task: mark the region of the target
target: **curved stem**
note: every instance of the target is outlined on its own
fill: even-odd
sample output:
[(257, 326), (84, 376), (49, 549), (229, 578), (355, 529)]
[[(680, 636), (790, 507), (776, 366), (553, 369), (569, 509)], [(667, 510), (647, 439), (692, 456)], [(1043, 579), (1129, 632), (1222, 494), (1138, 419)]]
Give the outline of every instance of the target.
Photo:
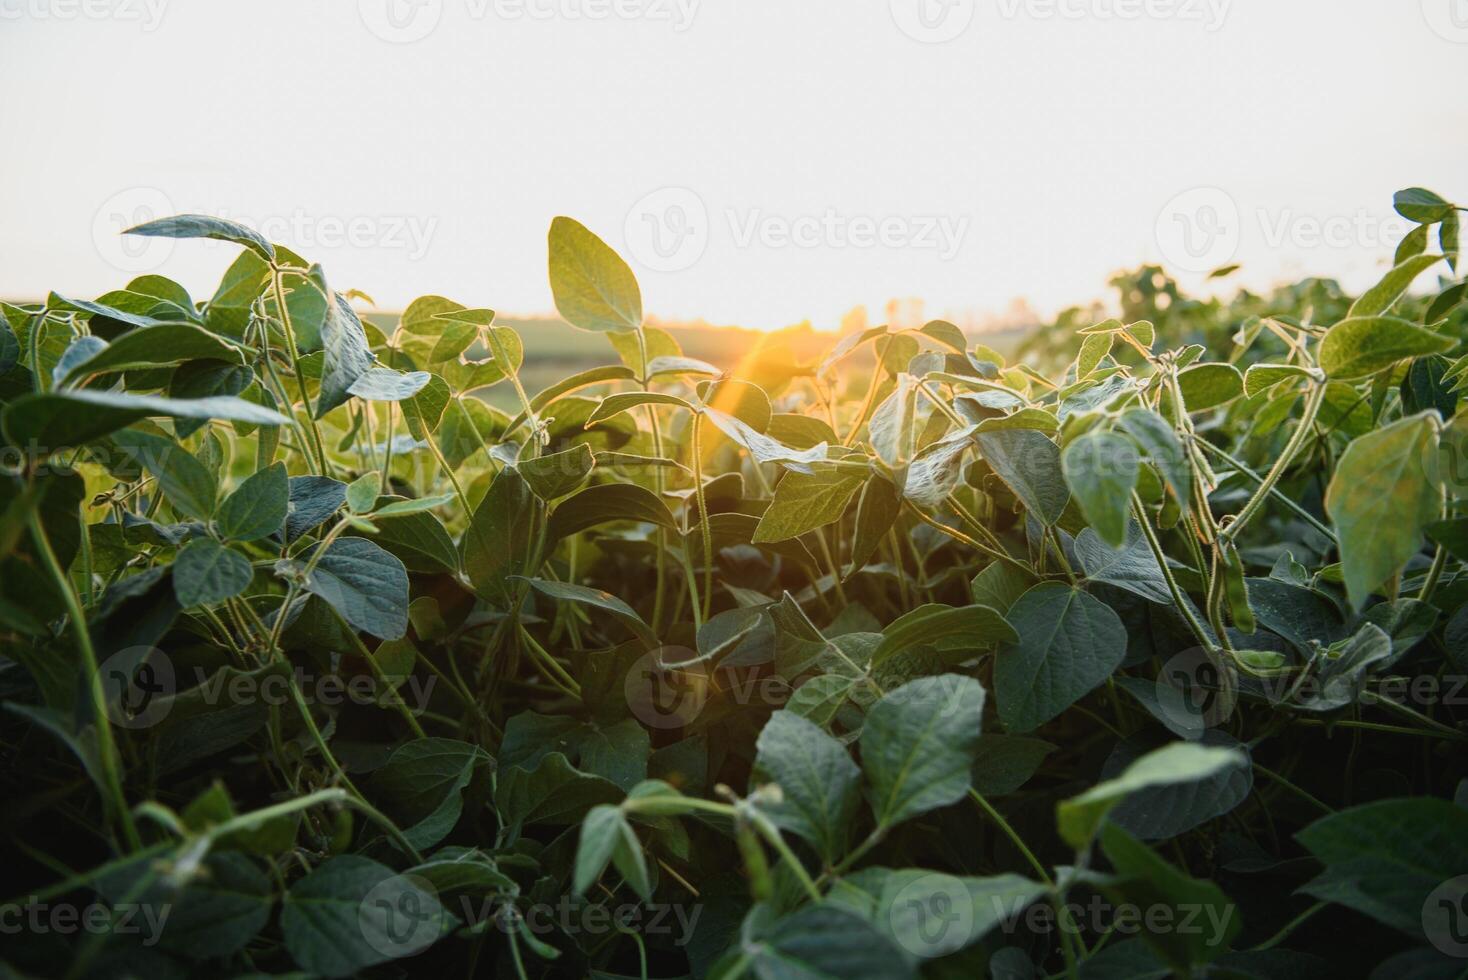
[(136, 849), (143, 845), (126, 801), (120, 768), (118, 750), (107, 709), (105, 695), (96, 654), (83, 608), (68, 576), (56, 556), (37, 511), (33, 507), (28, 516), (29, 528), (37, 550), (65, 604), (88, 681), (86, 685), (90, 700), (100, 759), (101, 773), (109, 801), (129, 848)]
[(1291, 464), (1309, 437), (1320, 408), (1323, 403), (1327, 387), (1324, 383), (1316, 383), (1307, 398), (1301, 419), (1282, 452), (1259, 486), (1232, 523), (1220, 533), (1229, 542), (1234, 541), (1263, 506), (1270, 493)]
[[(300, 367), (300, 353), (295, 339), (293, 324), (286, 300), (283, 282), (283, 272), (278, 266), (271, 270), (272, 288), (293, 372), (307, 422), (306, 428), (315, 457), (317, 474), (330, 475), (330, 467), (325, 455), (322, 440), (306, 389), (305, 379)], [(326, 298), (328, 305), (334, 301), (329, 294)]]

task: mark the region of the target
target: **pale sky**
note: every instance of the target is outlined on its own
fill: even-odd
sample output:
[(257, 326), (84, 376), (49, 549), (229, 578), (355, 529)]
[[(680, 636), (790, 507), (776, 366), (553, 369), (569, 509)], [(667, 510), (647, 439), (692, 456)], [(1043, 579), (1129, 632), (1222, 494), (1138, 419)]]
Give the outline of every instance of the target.
[(806, 319), (826, 328), (857, 303), (879, 313), (888, 297), (922, 296), (930, 313), (1000, 309), (1019, 296), (1046, 310), (1103, 295), (1109, 272), (1158, 260), (1194, 284), (1211, 264), (1243, 262), (1242, 281), (1257, 286), (1304, 274), (1333, 275), (1358, 288), (1378, 274), (1403, 230), (1389, 208), (1392, 191), (1416, 184), (1468, 201), (1468, 132), (1461, 99), (1468, 76), (1468, 0), (0, 0), (0, 296), (97, 295), (144, 271), (168, 275), (206, 298), (235, 251), (218, 243), (119, 243), (117, 228), (168, 211), (199, 211), (245, 220), (324, 266), (334, 286), (360, 288), (391, 309), (427, 292), (516, 314), (551, 310), (544, 234), (557, 213), (579, 218), (632, 262), (651, 315), (771, 328)]

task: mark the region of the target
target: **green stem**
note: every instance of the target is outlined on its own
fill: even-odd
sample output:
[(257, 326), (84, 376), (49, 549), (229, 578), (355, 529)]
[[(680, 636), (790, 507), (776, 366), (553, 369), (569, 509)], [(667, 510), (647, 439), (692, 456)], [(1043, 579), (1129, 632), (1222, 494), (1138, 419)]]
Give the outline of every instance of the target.
[(28, 516), (29, 527), (38, 552), (65, 604), (88, 681), (87, 686), (98, 745), (102, 777), (114, 817), (120, 824), (125, 841), (130, 849), (137, 850), (142, 843), (126, 801), (119, 763), (118, 749), (107, 710), (105, 693), (96, 654), (83, 608), (68, 576), (56, 556), (37, 511), (32, 509)]
[[(304, 375), (300, 366), (300, 356), (294, 333), (293, 324), (286, 300), (283, 282), (283, 273), (278, 266), (271, 269), (272, 288), (293, 372), (307, 422), (306, 428), (312, 448), (316, 456), (316, 470), (318, 474), (331, 476), (330, 466), (326, 458), (320, 433), (308, 395)], [(334, 301), (329, 294), (326, 298), (327, 304)]]
[[(1268, 491), (1272, 497), (1315, 530), (1333, 542), (1337, 539), (1335, 533), (1292, 499), (1273, 486)], [(1198, 439), (1195, 444), (1212, 453), (1257, 484), (1262, 484), (1265, 478), (1229, 453), (1205, 439)]]
[(1230, 542), (1234, 541), (1263, 506), (1270, 493), (1290, 466), (1308, 438), (1325, 397), (1327, 386), (1323, 383), (1316, 383), (1307, 397), (1301, 419), (1282, 452), (1259, 486), (1232, 523), (1221, 532), (1223, 538)]
[(708, 619), (711, 607), (713, 553), (710, 523), (703, 483), (702, 454), (701, 438), (700, 434), (702, 419), (700, 415), (694, 415), (692, 422), (691, 452), (694, 476), (696, 501), (699, 513), (704, 565), (701, 616), (701, 622)]
[(1210, 651), (1216, 650), (1217, 643), (1209, 637), (1194, 613), (1168, 565), (1166, 556), (1158, 539), (1139, 495), (1133, 490), (1132, 497), (1133, 511), (1176, 606), (1201, 646)]

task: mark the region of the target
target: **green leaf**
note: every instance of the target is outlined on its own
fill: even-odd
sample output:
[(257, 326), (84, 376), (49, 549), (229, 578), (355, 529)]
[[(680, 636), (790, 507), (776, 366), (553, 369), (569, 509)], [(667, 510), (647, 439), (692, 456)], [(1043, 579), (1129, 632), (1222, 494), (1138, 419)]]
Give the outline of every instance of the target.
[(1438, 437), (1434, 413), (1425, 413), (1400, 420), (1352, 441), (1339, 460), (1325, 496), (1325, 507), (1337, 532), (1341, 551), (1342, 569), (1350, 600), (1357, 609), (1361, 608), (1372, 591), (1403, 568), (1420, 547), (1425, 526), (1439, 516), (1441, 503), (1437, 482)]
[(593, 807), (582, 821), (576, 855), (573, 888), (576, 894), (584, 894), (596, 881), (609, 863), (613, 863), (619, 872), (636, 893), (650, 901), (652, 896), (652, 885), (642, 847), (621, 809), (616, 806), (602, 804)]
[(1019, 635), (1018, 643), (1000, 650), (994, 668), (994, 686), (1001, 720), (1010, 731), (1029, 732), (1053, 718), (1109, 678), (1125, 657), (1128, 633), (1113, 609), (1088, 594), (1054, 582), (1037, 585), (1024, 594), (1008, 611), (1007, 619)]
[(126, 229), (123, 234), (180, 239), (203, 238), (231, 242), (245, 247), (256, 253), (267, 262), (274, 263), (276, 255), (274, 247), (256, 231), (230, 220), (199, 214), (181, 214), (151, 221)]
[(924, 604), (902, 615), (883, 630), (881, 642), (872, 653), (871, 665), (877, 667), (901, 652), (951, 636), (965, 636), (975, 646), (1017, 641), (1020, 637), (1005, 617), (992, 608), (982, 605), (951, 607), (938, 604)]
[(1379, 800), (1325, 816), (1295, 835), (1301, 844), (1325, 865), (1325, 872), (1301, 889), (1316, 898), (1344, 905), (1415, 937), (1424, 937), (1424, 926), (1443, 939), (1455, 910), (1427, 906), (1427, 897), (1457, 871), (1468, 867), (1468, 811), (1445, 800), (1429, 798)]
[(301, 476), (288, 478), (288, 506), (286, 520), (286, 537), (289, 542), (323, 523), (337, 512), (346, 501), (346, 485), (329, 477), (311, 476)]
[(487, 492), (473, 514), (460, 546), (462, 567), (476, 592), (505, 606), (510, 602), (509, 576), (527, 572), (533, 522), (539, 507), (524, 477), (514, 467), (506, 467), (495, 476)]
[(653, 631), (626, 602), (604, 591), (586, 586), (534, 578), (523, 579), (538, 592), (554, 600), (572, 602), (590, 608), (598, 609), (611, 615), (625, 625), (645, 643), (650, 647), (657, 645), (657, 638)]
[(290, 420), (279, 413), (240, 398), (219, 396), (195, 399), (179, 399), (119, 392), (69, 389), (64, 392), (38, 393), (19, 397), (6, 406), (0, 419), (5, 435), (14, 445), (48, 454), (75, 447), (102, 437), (148, 416), (200, 419), (218, 419), (272, 426), (289, 424)]
[[(846, 876), (833, 887), (828, 902), (860, 914), (912, 956), (925, 960), (942, 958), (977, 943), (999, 927), (1018, 923), (1025, 908), (1045, 893), (1046, 885), (1011, 873), (987, 877), (961, 877), (921, 868), (894, 869), (871, 867)], [(990, 976), (998, 980), (1008, 980), (1008, 975), (994, 970), (995, 959), (991, 958)]]
[(330, 293), (326, 312), (321, 329), (321, 342), (324, 355), (320, 391), (316, 400), (314, 415), (319, 418), (347, 401), (355, 384), (375, 363), (376, 359), (370, 350), (362, 323), (346, 299), (339, 294)]
[(947, 347), (956, 353), (963, 354), (967, 346), (967, 340), (962, 330), (952, 323), (944, 320), (933, 320), (927, 322), (919, 329), (921, 333)]
[(1319, 364), (1328, 377), (1339, 380), (1352, 380), (1370, 376), (1405, 359), (1450, 351), (1458, 345), (1455, 339), (1424, 328), (1407, 320), (1388, 316), (1368, 316), (1342, 320), (1329, 330), (1319, 346)]
[(1203, 411), (1222, 405), (1243, 393), (1243, 377), (1234, 365), (1223, 363), (1202, 363), (1191, 366), (1178, 373), (1178, 383), (1186, 409), (1189, 413)]
[(1364, 293), (1353, 303), (1347, 314), (1348, 318), (1372, 317), (1384, 314), (1406, 291), (1420, 274), (1445, 258), (1439, 254), (1424, 254), (1410, 257), (1399, 263), (1376, 285)]
[[(1109, 824), (1102, 833), (1102, 846), (1117, 875), (1106, 889), (1118, 901), (1149, 911), (1142, 924), (1141, 937), (1175, 968), (1177, 976), (1195, 976), (1195, 966), (1210, 962), (1224, 953), (1244, 926), (1237, 906), (1211, 881), (1192, 878), (1166, 862), (1152, 849), (1128, 836), (1121, 828)], [(1183, 921), (1198, 923), (1189, 929), (1179, 927)], [(1163, 910), (1169, 913), (1164, 919), (1157, 920)]]
[(1245, 395), (1251, 398), (1282, 382), (1310, 376), (1310, 371), (1306, 368), (1298, 365), (1257, 363), (1249, 367), (1245, 373), (1244, 386)]
[(596, 235), (575, 220), (567, 217), (555, 217), (548, 234), (550, 282), (557, 310), (568, 323), (583, 330), (621, 332), (641, 329), (643, 319), (641, 294), (634, 275), (626, 263)]
[(624, 798), (624, 791), (609, 780), (580, 771), (571, 766), (565, 755), (559, 752), (549, 752), (532, 771), (517, 766), (502, 770), (498, 773), (494, 802), (495, 808), (505, 822), (511, 842), (515, 839), (525, 824), (568, 826), (578, 823), (591, 808), (599, 804), (616, 804)]
[(280, 916), (281, 932), (287, 949), (302, 969), (327, 977), (344, 977), (399, 957), (411, 956), (425, 949), (456, 924), (453, 916), (445, 910), (427, 882), (412, 875), (400, 874), (377, 862), (354, 854), (332, 857), (292, 885), (283, 900)]
[(159, 487), (174, 509), (182, 515), (207, 521), (213, 516), (218, 486), (214, 474), (183, 447), (164, 437), (137, 431), (127, 430), (113, 435), (113, 443), (155, 477)]
[(613, 393), (604, 397), (588, 418), (585, 424), (587, 428), (628, 411), (644, 405), (670, 405), (691, 411), (695, 409), (692, 403), (678, 396), (659, 392), (643, 391)]
[(1062, 475), (1060, 451), (1053, 441), (1038, 431), (1020, 429), (977, 434), (976, 438), (981, 454), (994, 471), (1037, 520), (1046, 525), (1053, 525), (1061, 518), (1071, 494)]
[(845, 747), (812, 722), (786, 709), (773, 713), (757, 739), (752, 784), (777, 783), (783, 793), (780, 803), (761, 806), (778, 826), (809, 841), (827, 865), (832, 866), (845, 854), (849, 831), (859, 805), (861, 772)]
[(1085, 334), (1077, 360), (1076, 378), (1085, 378), (1094, 372), (1101, 362), (1110, 352), (1115, 335), (1111, 332)]
[(428, 848), (442, 841), (453, 829), (463, 811), (463, 795), (475, 773), (492, 765), (491, 757), (482, 749), (466, 742), (445, 738), (419, 738), (400, 744), (372, 777), (372, 787), (382, 800), (384, 809), (404, 828), (404, 837), (417, 848)]
[(417, 393), (401, 402), (403, 416), (410, 432), (415, 439), (426, 441), (439, 426), (446, 408), (452, 397), (451, 389), (445, 380), (437, 375), (430, 375), (429, 381)]
[(595, 466), (594, 454), (589, 446), (583, 443), (565, 451), (521, 460), (516, 466), (532, 491), (543, 500), (549, 501), (568, 494), (583, 482)]
[(757, 980), (816, 980), (820, 978), (840, 978), (844, 980), (914, 980), (918, 975), (914, 964), (893, 942), (861, 918), (830, 905), (811, 905), (777, 922), (770, 930), (748, 945), (748, 964)]
[(848, 577), (866, 566), (894, 526), (901, 509), (901, 499), (894, 484), (884, 477), (874, 475), (866, 480), (858, 501), (854, 531), (849, 556)]
[(792, 471), (785, 474), (775, 490), (774, 497), (762, 516), (753, 537), (755, 543), (787, 540), (839, 520), (853, 497), (866, 481), (862, 475), (840, 472), (822, 472), (807, 474)]
[[(1231, 811), (1247, 799), (1253, 788), (1253, 771), (1246, 752), (1231, 735), (1216, 729), (1206, 729), (1198, 740), (1201, 745), (1238, 750), (1244, 765), (1222, 769), (1207, 778), (1184, 784), (1168, 784), (1136, 790), (1109, 812), (1109, 819), (1140, 840), (1164, 840), (1179, 836)], [(1134, 736), (1118, 743), (1102, 768), (1102, 780), (1114, 777), (1157, 743), (1149, 738)]]
[(1131, 441), (1108, 431), (1094, 430), (1074, 439), (1062, 452), (1062, 467), (1066, 481), (1088, 522), (1103, 540), (1118, 548), (1124, 543), (1131, 504), (1131, 495), (1137, 484), (1139, 465), (1135, 447)]
[(1434, 223), (1444, 220), (1453, 209), (1451, 204), (1432, 191), (1417, 186), (1396, 192), (1394, 196), (1394, 207), (1398, 213), (1409, 220), (1421, 223)]
[(241, 594), (252, 582), (253, 570), (249, 560), (242, 555), (208, 538), (195, 538), (180, 549), (174, 561), (172, 579), (175, 593), (181, 607), (187, 609), (202, 605), (212, 605)]
[(218, 360), (239, 364), (244, 363), (244, 354), (232, 344), (199, 327), (185, 323), (164, 323), (127, 331), (89, 356), (67, 367), (62, 383), (68, 385), (92, 375), (167, 366), (198, 359)]
[(1057, 824), (1061, 838), (1077, 849), (1085, 848), (1095, 835), (1107, 813), (1130, 794), (1152, 787), (1191, 783), (1210, 778), (1218, 772), (1248, 765), (1247, 760), (1237, 750), (1205, 746), (1192, 742), (1174, 742), (1139, 757), (1117, 777), (1101, 782), (1084, 793), (1057, 804)]
[(952, 673), (916, 679), (886, 694), (869, 712), (860, 736), (862, 766), (868, 780), (868, 798), (879, 826), (886, 828), (933, 809), (951, 804), (962, 798), (970, 787), (970, 777), (981, 729), (985, 692), (977, 680)]
[(1055, 415), (1048, 411), (1036, 408), (1022, 408), (1008, 415), (983, 419), (974, 426), (973, 431), (979, 433), (1008, 429), (1034, 429), (1051, 435), (1059, 430), (1060, 424)]
[(1139, 408), (1125, 411), (1118, 421), (1122, 429), (1136, 441), (1156, 465), (1185, 516), (1190, 507), (1192, 494), (1192, 470), (1182, 445), (1173, 427), (1154, 411)]
[(348, 394), (370, 401), (398, 402), (411, 398), (428, 385), (434, 376), (425, 371), (401, 372), (390, 368), (372, 367), (362, 372), (348, 387)]
[(591, 527), (619, 521), (647, 523), (673, 530), (679, 529), (666, 504), (650, 491), (637, 485), (617, 483), (588, 487), (561, 501), (552, 513), (548, 523), (547, 540), (553, 542)]
[(1058, 748), (1055, 744), (1036, 738), (997, 734), (986, 734), (980, 739), (971, 775), (972, 787), (984, 797), (1001, 796), (1014, 792), (1020, 788), (1035, 774), (1046, 757)]
[(804, 450), (794, 450), (759, 432), (739, 418), (708, 407), (701, 414), (733, 441), (747, 450), (755, 461), (761, 463), (778, 463), (796, 472), (811, 473), (811, 464), (826, 461), (826, 444), (822, 443)]
[(374, 509), (381, 483), (381, 476), (375, 472), (369, 472), (360, 477), (347, 486), (345, 493), (345, 499), (348, 509), (355, 514), (368, 514)]
[[(408, 585), (407, 573), (401, 560), (365, 538), (342, 537), (333, 542), (304, 581), (303, 588), (326, 602), (353, 628), (387, 640), (401, 639), (407, 632)], [(306, 562), (287, 559), (277, 562), (277, 574), (304, 575)]]

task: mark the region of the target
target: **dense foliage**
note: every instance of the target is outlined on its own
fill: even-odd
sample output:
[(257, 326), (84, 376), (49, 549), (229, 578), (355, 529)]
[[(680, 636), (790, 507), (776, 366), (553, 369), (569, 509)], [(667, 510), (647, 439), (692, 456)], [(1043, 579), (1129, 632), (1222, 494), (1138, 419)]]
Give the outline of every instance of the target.
[[(1381, 283), (1357, 298), (1320, 279), (1264, 295), (1195, 301), (1153, 267), (1122, 278), (1118, 320), (1070, 310), (1010, 363), (945, 322), (848, 334), (816, 364), (769, 352), (722, 373), (645, 323), (634, 274), (598, 237), (565, 217), (549, 229), (549, 278), (562, 317), (608, 343), (606, 362), (532, 394), (521, 385), (522, 339), (490, 311), (427, 295), (380, 331), (308, 261), (234, 223), (194, 215), (160, 219), (131, 233), (236, 242), (242, 251), (208, 301), (157, 275), (96, 298), (5, 306), (0, 336), (0, 509), (5, 893), (0, 956), (19, 975), (435, 974), (536, 977), (817, 977), (1460, 976), (1468, 959), (1468, 469), (1468, 415), (1455, 414), (1468, 369), (1456, 206), (1416, 188), (1397, 195), (1397, 210), (1417, 223)], [(475, 396), (496, 384), (516, 392), (513, 418)], [(1429, 296), (1406, 292), (1428, 270), (1441, 278)], [(876, 369), (852, 384), (856, 356)]]

